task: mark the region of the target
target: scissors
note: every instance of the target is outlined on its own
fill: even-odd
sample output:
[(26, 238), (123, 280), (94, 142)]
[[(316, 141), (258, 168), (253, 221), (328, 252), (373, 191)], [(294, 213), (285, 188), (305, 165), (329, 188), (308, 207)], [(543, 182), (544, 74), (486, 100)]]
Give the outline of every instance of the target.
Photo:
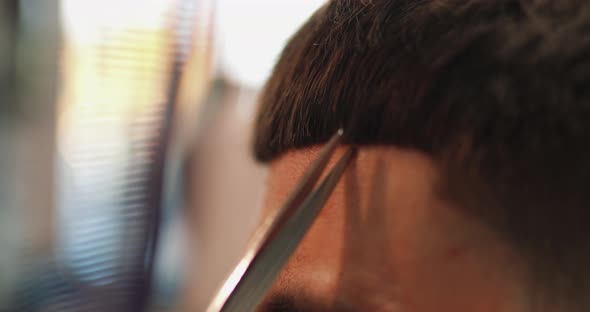
[(295, 250), (311, 225), (316, 218), (352, 159), (357, 151), (354, 147), (349, 147), (322, 181), (317, 183), (329, 160), (342, 140), (343, 130), (339, 129), (331, 138), (307, 171), (298, 183), (295, 189), (280, 209), (269, 215), (255, 232), (244, 255), (235, 267), (215, 296), (206, 311), (213, 312), (254, 311), (261, 301), (288, 259)]

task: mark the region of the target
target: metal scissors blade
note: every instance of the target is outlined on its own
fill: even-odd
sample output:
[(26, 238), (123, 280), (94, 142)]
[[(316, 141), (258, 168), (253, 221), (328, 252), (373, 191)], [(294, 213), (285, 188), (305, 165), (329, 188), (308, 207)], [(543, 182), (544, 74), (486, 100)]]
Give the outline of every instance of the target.
[(316, 184), (332, 155), (342, 139), (343, 131), (339, 130), (329, 141), (315, 161), (301, 179), (293, 192), (282, 207), (265, 219), (253, 236), (246, 253), (217, 293), (207, 310), (209, 312), (253, 311), (261, 301), (286, 262), (297, 247), (332, 192), (347, 166), (354, 156), (355, 150), (351, 146), (339, 160), (323, 181), (314, 189)]

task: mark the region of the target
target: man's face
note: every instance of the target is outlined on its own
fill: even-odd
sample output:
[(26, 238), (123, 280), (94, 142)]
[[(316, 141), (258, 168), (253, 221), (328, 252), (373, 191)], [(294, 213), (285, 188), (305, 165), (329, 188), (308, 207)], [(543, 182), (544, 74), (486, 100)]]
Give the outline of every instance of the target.
[[(421, 153), (389, 147), (363, 148), (349, 167), (317, 219), (275, 283), (260, 310), (265, 311), (513, 311), (521, 307), (519, 298), (523, 296), (517, 282), (519, 278), (515, 256), (496, 237), (476, 222), (464, 216), (440, 195), (444, 184), (433, 162)], [(289, 153), (271, 163), (265, 207), (267, 212), (280, 207), (309, 165), (318, 156), (319, 146)], [(333, 159), (339, 159), (340, 151)]]

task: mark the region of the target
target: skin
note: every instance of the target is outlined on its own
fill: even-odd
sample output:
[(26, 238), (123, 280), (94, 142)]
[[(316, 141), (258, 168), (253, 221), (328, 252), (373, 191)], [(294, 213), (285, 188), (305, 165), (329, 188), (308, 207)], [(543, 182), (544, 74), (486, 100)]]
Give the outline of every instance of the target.
[[(283, 270), (258, 311), (397, 311), (402, 312), (443, 311), (526, 311), (522, 265), (515, 253), (495, 235), (482, 225), (466, 216), (440, 196), (440, 175), (433, 161), (421, 153), (392, 147), (367, 147), (361, 149), (346, 171), (327, 203), (300, 245)], [(264, 206), (265, 213), (279, 208), (310, 164), (318, 155), (321, 145), (287, 153), (271, 163)], [(333, 158), (331, 166), (343, 152), (342, 147)]]

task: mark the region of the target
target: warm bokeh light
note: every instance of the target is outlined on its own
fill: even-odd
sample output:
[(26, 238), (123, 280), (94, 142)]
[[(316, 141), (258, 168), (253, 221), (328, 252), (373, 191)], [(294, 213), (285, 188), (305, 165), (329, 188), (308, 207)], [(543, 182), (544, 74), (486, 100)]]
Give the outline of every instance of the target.
[(100, 1), (86, 0), (61, 0), (63, 29), (69, 43), (80, 44), (86, 43), (90, 44), (102, 41), (100, 30), (103, 26), (118, 29), (141, 29), (143, 30), (152, 29), (156, 30), (161, 29), (168, 20), (174, 1), (166, 0), (104, 0)]
[(220, 50), (220, 60), (222, 69), (229, 77), (246, 86), (256, 88), (260, 87), (267, 78), (283, 47), (288, 39), (311, 14), (327, 0), (218, 0), (218, 42)]

